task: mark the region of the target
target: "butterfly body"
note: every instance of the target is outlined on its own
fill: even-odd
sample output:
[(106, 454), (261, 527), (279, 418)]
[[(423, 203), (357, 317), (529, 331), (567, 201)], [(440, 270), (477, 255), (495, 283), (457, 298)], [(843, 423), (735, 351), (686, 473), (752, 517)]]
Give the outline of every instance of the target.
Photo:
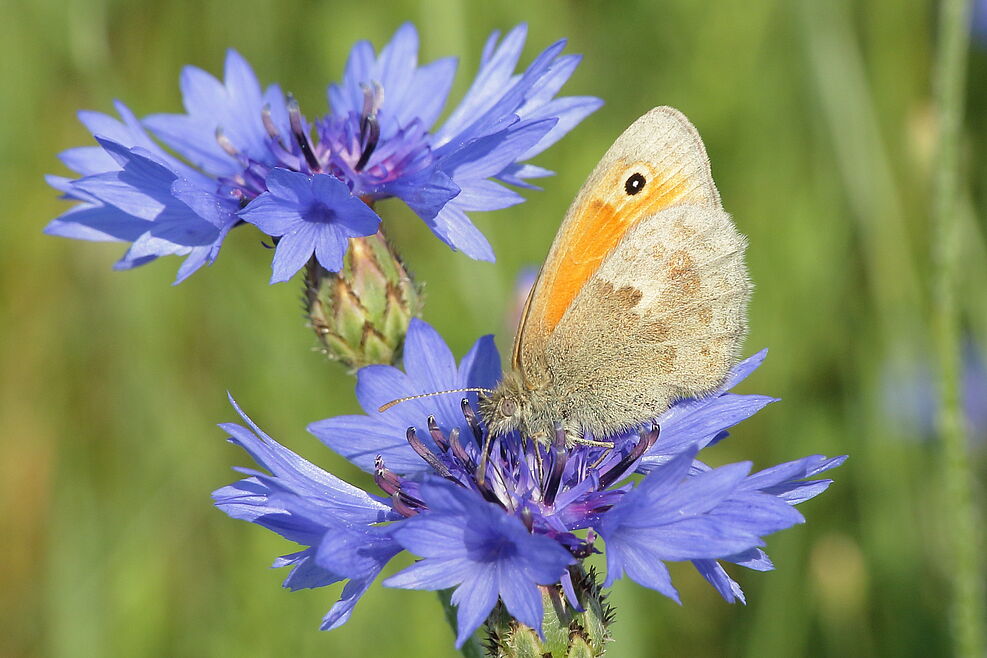
[(601, 440), (654, 419), (678, 399), (703, 396), (717, 390), (736, 361), (747, 328), (746, 309), (751, 289), (744, 260), (746, 242), (720, 204), (703, 145), (695, 129), (679, 111), (662, 107), (645, 114), (621, 135), (596, 167), (570, 207), (530, 295), (515, 339), (511, 368), (496, 389), (481, 401), (481, 412), (494, 436), (517, 430), (536, 439), (550, 441), (560, 423), (570, 445)]

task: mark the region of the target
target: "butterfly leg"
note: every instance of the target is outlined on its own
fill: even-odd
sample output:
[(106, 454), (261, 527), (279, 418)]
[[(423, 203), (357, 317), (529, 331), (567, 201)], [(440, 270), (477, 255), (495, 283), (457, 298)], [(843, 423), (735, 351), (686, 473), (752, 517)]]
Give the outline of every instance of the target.
[(574, 433), (567, 432), (567, 444), (571, 446), (580, 445), (587, 445), (603, 447), (613, 449), (615, 444), (611, 441), (601, 441), (589, 439)]

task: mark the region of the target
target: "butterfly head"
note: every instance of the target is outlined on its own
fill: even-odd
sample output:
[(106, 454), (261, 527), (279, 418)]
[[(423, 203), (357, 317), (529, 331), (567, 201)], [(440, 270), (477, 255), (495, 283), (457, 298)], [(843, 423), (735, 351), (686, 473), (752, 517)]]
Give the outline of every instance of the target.
[(501, 436), (516, 430), (524, 431), (526, 427), (525, 421), (529, 414), (530, 401), (521, 378), (515, 371), (507, 374), (502, 382), (488, 395), (480, 398), (480, 412), (491, 434), (495, 436)]

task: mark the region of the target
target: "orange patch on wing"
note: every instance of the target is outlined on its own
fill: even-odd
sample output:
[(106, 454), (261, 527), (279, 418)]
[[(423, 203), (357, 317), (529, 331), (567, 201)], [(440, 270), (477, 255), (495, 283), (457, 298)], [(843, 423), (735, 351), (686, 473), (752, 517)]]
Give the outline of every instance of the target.
[(544, 317), (545, 327), (549, 332), (555, 328), (578, 293), (624, 236), (643, 216), (661, 211), (686, 197), (693, 188), (688, 186), (688, 181), (678, 177), (671, 177), (663, 180), (652, 180), (650, 188), (638, 197), (628, 197), (618, 208), (597, 199), (592, 200), (580, 210), (561, 245), (562, 263), (547, 285)]
[(619, 217), (612, 206), (594, 199), (578, 216), (572, 227), (572, 233), (567, 236), (563, 255), (564, 261), (550, 285), (545, 313), (546, 328), (550, 331), (556, 326), (579, 291), (597, 269), (605, 256), (615, 247), (628, 228), (626, 224), (627, 217)]

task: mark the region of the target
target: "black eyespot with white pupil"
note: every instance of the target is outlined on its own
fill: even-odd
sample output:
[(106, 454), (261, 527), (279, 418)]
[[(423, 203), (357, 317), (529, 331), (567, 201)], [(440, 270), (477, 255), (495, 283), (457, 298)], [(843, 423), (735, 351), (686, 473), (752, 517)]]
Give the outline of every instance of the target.
[(625, 190), (628, 195), (635, 195), (643, 189), (646, 183), (645, 177), (639, 173), (634, 173), (625, 181)]

